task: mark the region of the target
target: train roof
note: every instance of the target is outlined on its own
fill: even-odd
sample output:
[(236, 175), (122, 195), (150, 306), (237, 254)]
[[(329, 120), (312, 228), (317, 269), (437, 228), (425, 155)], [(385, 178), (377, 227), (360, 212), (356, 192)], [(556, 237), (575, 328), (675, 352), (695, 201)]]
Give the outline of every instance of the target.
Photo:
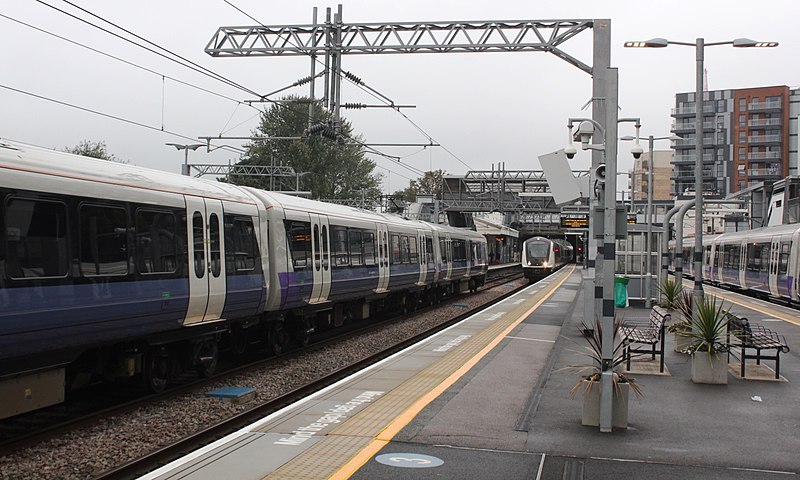
[(800, 224), (789, 224), (787, 225), (782, 225), (765, 227), (737, 232), (732, 232), (719, 235), (716, 239), (717, 242), (734, 241), (739, 241), (744, 240), (748, 241), (769, 238), (776, 235), (790, 235), (800, 232)]
[(0, 168), (33, 174), (47, 175), (82, 181), (94, 182), (123, 187), (129, 187), (162, 192), (203, 196), (242, 203), (255, 204), (252, 199), (235, 186), (215, 181), (205, 180), (178, 174), (88, 157), (0, 139)]

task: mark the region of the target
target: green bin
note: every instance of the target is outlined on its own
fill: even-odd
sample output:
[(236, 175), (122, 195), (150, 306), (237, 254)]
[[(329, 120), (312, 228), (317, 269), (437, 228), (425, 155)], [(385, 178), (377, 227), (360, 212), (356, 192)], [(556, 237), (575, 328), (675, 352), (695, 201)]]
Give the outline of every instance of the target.
[(626, 308), (628, 304), (627, 285), (629, 281), (629, 278), (624, 276), (615, 276), (614, 288), (615, 306), (617, 308)]

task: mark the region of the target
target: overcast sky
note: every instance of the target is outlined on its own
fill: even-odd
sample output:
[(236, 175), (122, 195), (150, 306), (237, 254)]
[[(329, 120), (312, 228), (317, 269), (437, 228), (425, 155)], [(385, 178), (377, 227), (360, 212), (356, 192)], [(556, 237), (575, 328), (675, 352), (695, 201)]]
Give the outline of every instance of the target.
[[(184, 154), (164, 143), (191, 143), (201, 136), (247, 136), (258, 124), (258, 111), (234, 101), (252, 99), (250, 95), (143, 50), (51, 8), (46, 3), (88, 20), (91, 16), (60, 0), (7, 0), (0, 3), (0, 30), (4, 46), (0, 53), (0, 137), (63, 150), (85, 140), (106, 142), (109, 152), (133, 164), (179, 173)], [(735, 49), (727, 45), (705, 48), (709, 90), (775, 85), (800, 86), (800, 36), (797, 32), (800, 4), (797, 0), (727, 1), (674, 0), (670, 1), (620, 0), (525, 1), (447, 0), (342, 0), (344, 22), (386, 22), (611, 18), (612, 66), (619, 67), (621, 117), (641, 117), (643, 135), (669, 136), (675, 92), (695, 91), (695, 48), (675, 46), (662, 49), (623, 49), (623, 41), (660, 37), (692, 43), (700, 36), (708, 43), (741, 37), (781, 42), (776, 49)], [(447, 148), (380, 148), (386, 153), (403, 157), (401, 163), (371, 155), (384, 179), (385, 194), (406, 187), (417, 171), (441, 168), (454, 175), (504, 164), (508, 170), (540, 169), (536, 156), (564, 147), (566, 119), (591, 114), (580, 109), (591, 97), (591, 77), (552, 54), (525, 53), (370, 55), (345, 57), (342, 67), (397, 104), (417, 106), (404, 112), (422, 131)], [(219, 26), (252, 25), (256, 23), (222, 0), (73, 0), (75, 4), (261, 94), (279, 89), (310, 73), (307, 57), (211, 58), (203, 50)], [(429, 140), (410, 122), (389, 108), (342, 112), (368, 143), (424, 143)], [(339, 4), (304, 0), (229, 0), (264, 25), (297, 25), (310, 23), (315, 5), (322, 20), (326, 8)], [(566, 42), (562, 49), (585, 63), (592, 64), (591, 29)], [(223, 149), (208, 154), (203, 149), (190, 153), (190, 162), (224, 164), (237, 161), (237, 154)], [(154, 74), (17, 23), (22, 22), (150, 69)], [(344, 81), (342, 101), (374, 104), (377, 100)], [(9, 87), (145, 125), (137, 126), (9, 90)], [(620, 171), (632, 166), (628, 143), (620, 144)], [(587, 168), (590, 156), (581, 152), (572, 163), (574, 169)], [(161, 75), (199, 86), (220, 95), (214, 95), (180, 84)], [(622, 125), (619, 135), (633, 135), (633, 127)], [(307, 95), (307, 85), (285, 92)], [(243, 142), (227, 141), (240, 148)]]

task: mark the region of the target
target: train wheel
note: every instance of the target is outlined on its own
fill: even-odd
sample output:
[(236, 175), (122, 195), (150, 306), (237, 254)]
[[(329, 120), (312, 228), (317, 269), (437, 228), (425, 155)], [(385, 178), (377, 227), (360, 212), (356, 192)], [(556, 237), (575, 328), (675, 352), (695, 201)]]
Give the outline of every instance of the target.
[(162, 392), (166, 387), (169, 377), (169, 363), (170, 361), (168, 351), (165, 347), (151, 347), (148, 351), (146, 356), (145, 365), (143, 376), (145, 387), (149, 390), (155, 393)]
[(218, 343), (214, 340), (205, 340), (197, 347), (196, 358), (197, 363), (196, 368), (197, 372), (203, 377), (209, 377), (213, 375), (217, 369), (219, 356)]
[(293, 336), (296, 342), (302, 347), (306, 347), (309, 345), (311, 336), (314, 330), (312, 324), (308, 319), (304, 319), (304, 320), (300, 322), (300, 328), (295, 332)]
[(270, 324), (268, 335), (268, 345), (271, 352), (277, 356), (283, 353), (288, 342), (288, 336), (284, 326), (283, 320), (276, 320)]

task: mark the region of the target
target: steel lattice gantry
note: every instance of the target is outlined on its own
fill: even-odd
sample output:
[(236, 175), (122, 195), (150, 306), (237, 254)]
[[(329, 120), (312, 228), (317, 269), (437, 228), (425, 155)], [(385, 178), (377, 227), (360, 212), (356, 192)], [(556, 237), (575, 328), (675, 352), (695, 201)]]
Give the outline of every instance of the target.
[(217, 57), (288, 56), (323, 54), (333, 49), (340, 54), (437, 53), (523, 52), (549, 52), (588, 73), (592, 74), (592, 67), (570, 55), (561, 49), (562, 44), (585, 30), (593, 27), (593, 20), (515, 20), (511, 21), (428, 22), (390, 23), (325, 23), (291, 26), (220, 27), (205, 48), (207, 54)]

